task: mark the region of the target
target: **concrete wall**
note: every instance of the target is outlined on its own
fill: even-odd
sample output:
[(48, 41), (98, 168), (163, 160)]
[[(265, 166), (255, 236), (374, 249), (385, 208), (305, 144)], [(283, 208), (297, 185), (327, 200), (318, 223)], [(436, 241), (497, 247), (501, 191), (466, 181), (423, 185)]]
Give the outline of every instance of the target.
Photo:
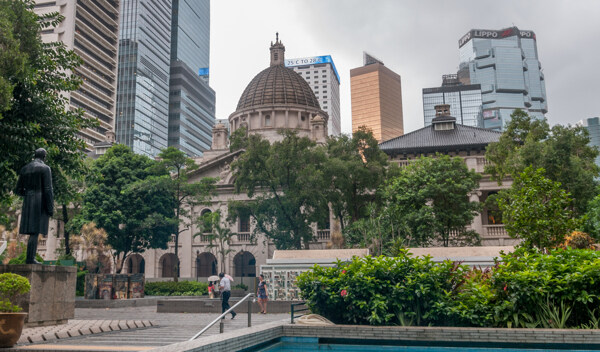
[(68, 319), (74, 318), (75, 300), (76, 272), (76, 267), (42, 265), (34, 264), (26, 265), (0, 265), (0, 273), (11, 272), (26, 277), (32, 286), (30, 292), (17, 302), (28, 315), (25, 325), (29, 327), (41, 325), (52, 325), (60, 323), (66, 323)]

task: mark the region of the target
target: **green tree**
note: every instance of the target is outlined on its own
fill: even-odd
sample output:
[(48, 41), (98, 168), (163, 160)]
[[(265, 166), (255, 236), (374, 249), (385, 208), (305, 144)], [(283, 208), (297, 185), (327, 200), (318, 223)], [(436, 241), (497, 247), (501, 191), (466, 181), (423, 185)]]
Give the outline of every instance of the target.
[(115, 252), (116, 264), (116, 271), (120, 273), (125, 258), (131, 253), (140, 253), (149, 248), (166, 248), (172, 233), (176, 232), (177, 222), (174, 211), (175, 207), (172, 184), (169, 175), (153, 160), (145, 156), (134, 154), (131, 149), (123, 145), (116, 145), (111, 148), (93, 164), (86, 191), (83, 198), (83, 205), (80, 217), (86, 221), (93, 222), (107, 233), (107, 242)]
[(386, 178), (388, 163), (388, 156), (378, 148), (378, 143), (371, 131), (362, 125), (351, 137), (344, 135), (328, 139), (326, 147), (327, 151), (327, 161), (324, 165), (324, 177), (329, 187), (326, 188), (326, 196), (331, 205), (332, 211), (340, 221), (342, 232), (346, 226), (367, 215), (367, 204), (375, 199), (374, 192)]
[[(190, 229), (193, 223), (194, 217), (192, 212), (196, 206), (206, 202), (213, 191), (216, 179), (212, 178), (203, 178), (197, 182), (189, 182), (190, 175), (199, 168), (194, 160), (186, 156), (185, 153), (173, 147), (168, 147), (160, 152), (158, 156), (160, 164), (165, 172), (171, 175), (169, 189), (170, 188), (173, 208), (178, 225), (175, 229), (174, 233), (174, 254), (178, 258), (178, 249), (179, 237), (181, 233)], [(177, 262), (174, 272), (174, 279), (177, 281), (179, 270), (179, 262)]]
[(528, 167), (516, 177), (510, 189), (501, 191), (498, 198), (498, 205), (503, 214), (503, 219), (507, 233), (514, 238), (522, 238), (522, 247), (531, 248), (535, 247), (542, 250), (552, 248), (564, 242), (565, 235), (577, 228), (578, 223), (574, 218), (572, 207), (572, 200), (569, 195), (561, 186), (559, 182), (554, 182), (544, 176), (545, 170), (540, 168), (536, 170), (532, 167)]
[[(39, 16), (32, 12), (36, 2), (29, 0), (2, 1), (0, 3), (0, 44), (2, 45), (0, 67), (0, 159), (0, 200), (5, 201), (14, 187), (17, 174), (21, 167), (31, 160), (34, 150), (40, 147), (46, 148), (48, 152), (47, 163), (53, 170), (53, 181), (57, 186), (68, 177), (78, 177), (83, 167), (85, 143), (77, 137), (78, 130), (95, 126), (98, 121), (84, 118), (82, 110), (68, 109), (68, 99), (65, 94), (78, 88), (81, 81), (73, 72), (81, 64), (81, 60), (73, 51), (69, 50), (61, 43), (43, 43), (39, 34), (41, 29), (59, 24), (62, 18), (57, 12)], [(62, 188), (58, 186), (56, 196), (61, 197)]]
[(587, 212), (583, 218), (583, 227), (584, 231), (597, 241), (600, 240), (600, 195), (598, 195), (592, 199), (588, 205), (588, 209)]
[(218, 211), (207, 213), (198, 218), (197, 222), (201, 227), (202, 231), (193, 236), (207, 236), (209, 243), (207, 247), (215, 251), (221, 265), (220, 272), (225, 272), (226, 256), (235, 250), (231, 248), (232, 239), (235, 234), (227, 227), (228, 223), (223, 224), (222, 219), (221, 212), (217, 210)]
[(425, 246), (436, 240), (444, 246), (462, 243), (478, 243), (478, 236), (472, 231), (465, 231), (465, 227), (470, 224), (481, 208), (480, 203), (469, 201), (469, 194), (478, 188), (481, 176), (473, 170), (468, 169), (462, 158), (438, 154), (436, 157), (421, 157), (400, 171), (399, 175), (389, 181), (381, 190), (382, 196), (386, 201), (383, 211), (390, 220), (390, 230), (397, 233), (396, 237), (403, 238), (407, 246)]
[(600, 170), (594, 161), (599, 152), (589, 145), (589, 139), (587, 129), (581, 126), (567, 126), (555, 125), (551, 129), (546, 120), (539, 120), (528, 116), (526, 112), (517, 109), (511, 116), (511, 120), (498, 142), (489, 144), (486, 150), (486, 158), (492, 163), (486, 166), (486, 172), (491, 174), (492, 178), (500, 182), (507, 176), (514, 178), (530, 166), (535, 169), (543, 167), (546, 171), (545, 176), (553, 181), (560, 182), (562, 187), (573, 196), (573, 206), (576, 213), (580, 215), (585, 213), (588, 202), (596, 195), (595, 191), (598, 184), (595, 178)]
[(230, 218), (240, 215), (245, 211), (256, 222), (255, 233), (263, 233), (275, 242), (277, 249), (298, 249), (307, 248), (313, 237), (313, 230), (311, 225), (328, 216), (329, 210), (324, 192), (323, 166), (326, 161), (326, 155), (322, 148), (317, 148), (315, 143), (306, 137), (299, 137), (294, 131), (282, 131), (283, 139), (272, 144), (257, 135), (249, 135), (244, 153), (231, 165), (235, 181), (236, 192), (245, 192), (251, 201), (242, 203), (238, 202), (231, 202), (229, 213)]

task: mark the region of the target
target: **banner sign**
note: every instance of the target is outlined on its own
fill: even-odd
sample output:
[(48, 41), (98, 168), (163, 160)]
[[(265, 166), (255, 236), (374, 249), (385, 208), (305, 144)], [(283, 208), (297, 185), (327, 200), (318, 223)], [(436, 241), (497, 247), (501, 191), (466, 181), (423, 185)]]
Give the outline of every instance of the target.
[(466, 44), (470, 40), (474, 38), (496, 39), (500, 39), (517, 35), (521, 38), (536, 39), (535, 33), (532, 31), (519, 30), (517, 27), (506, 28), (508, 29), (498, 30), (490, 30), (474, 29), (470, 31), (462, 37), (459, 41), (459, 48)]
[(320, 56), (300, 58), (285, 59), (285, 66), (288, 67), (303, 66), (307, 65), (324, 64), (329, 63), (334, 71), (339, 83), (340, 81), (340, 77), (338, 73), (334, 63), (330, 55), (326, 55), (324, 56)]

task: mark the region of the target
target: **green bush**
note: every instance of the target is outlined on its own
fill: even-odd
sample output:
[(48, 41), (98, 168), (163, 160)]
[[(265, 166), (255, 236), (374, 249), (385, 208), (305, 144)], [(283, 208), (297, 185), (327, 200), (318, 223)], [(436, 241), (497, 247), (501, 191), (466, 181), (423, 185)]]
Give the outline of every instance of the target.
[(573, 328), (593, 328), (598, 326), (600, 298), (600, 252), (567, 248), (553, 250), (546, 254), (533, 250), (520, 249), (513, 253), (503, 255), (494, 268), (482, 270), (477, 269), (469, 270), (464, 266), (447, 261), (439, 264), (433, 263), (430, 258), (413, 258), (403, 250), (398, 257), (375, 257), (355, 258), (349, 263), (338, 262), (335, 267), (325, 267), (314, 266), (312, 270), (299, 275), (297, 283), (311, 310), (337, 323), (381, 325), (427, 325), (450, 326)]
[(76, 291), (76, 296), (84, 296), (85, 286), (85, 276), (88, 272), (88, 270), (81, 270), (77, 272)]
[(24, 294), (30, 291), (31, 287), (29, 281), (24, 277), (20, 275), (12, 273), (4, 273), (0, 275), (0, 312), (20, 312), (22, 308), (14, 304), (15, 301), (18, 295)]
[(247, 291), (248, 289), (248, 285), (241, 283), (240, 284), (233, 286), (232, 289), (237, 289)]
[(335, 267), (322, 267), (315, 265), (312, 270), (299, 275), (297, 283), (312, 312), (322, 315), (336, 323), (366, 324), (375, 325), (442, 325), (444, 317), (436, 307), (436, 303), (446, 298), (446, 292), (452, 291), (463, 279), (467, 267), (447, 261), (441, 264), (435, 264), (430, 257), (412, 257), (405, 251), (401, 251), (399, 257), (375, 257), (355, 258), (349, 263), (338, 262)]
[(154, 296), (199, 296), (208, 294), (208, 284), (194, 281), (182, 281), (178, 282), (168, 281), (166, 282), (147, 282), (145, 285), (145, 295)]

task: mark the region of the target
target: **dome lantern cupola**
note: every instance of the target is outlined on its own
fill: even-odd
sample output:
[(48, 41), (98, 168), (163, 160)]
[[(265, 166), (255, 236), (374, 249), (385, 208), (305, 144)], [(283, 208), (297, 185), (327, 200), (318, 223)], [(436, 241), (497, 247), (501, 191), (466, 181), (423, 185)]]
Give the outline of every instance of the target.
[(270, 49), (271, 55), (270, 62), (270, 66), (284, 65), (284, 59), (285, 47), (282, 42), (278, 39), (278, 33), (276, 33), (276, 40), (274, 45), (272, 41), (271, 44)]

